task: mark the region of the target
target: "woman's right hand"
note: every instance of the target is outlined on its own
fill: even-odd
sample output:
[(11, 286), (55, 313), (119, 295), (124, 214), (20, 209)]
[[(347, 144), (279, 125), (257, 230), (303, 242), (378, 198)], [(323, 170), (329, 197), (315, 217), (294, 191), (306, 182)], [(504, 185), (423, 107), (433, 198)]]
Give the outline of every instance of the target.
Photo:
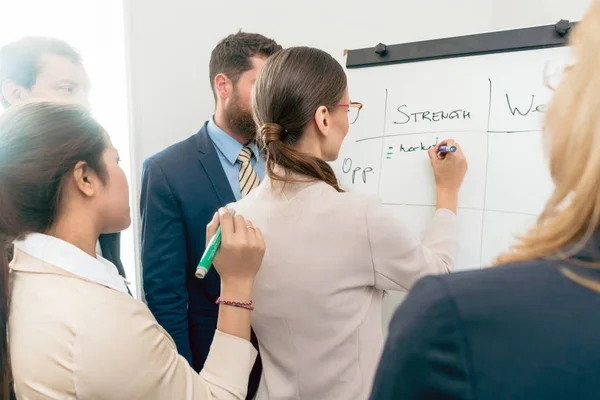
[[(438, 191), (458, 192), (462, 183), (467, 170), (467, 162), (460, 146), (453, 139), (449, 139), (441, 142), (433, 148), (429, 149), (428, 153), (433, 170), (436, 183), (436, 188)], [(441, 145), (452, 146), (456, 146), (456, 152), (449, 152), (442, 155), (438, 155), (439, 149)]]
[(253, 226), (251, 222), (246, 220), (240, 215), (232, 216), (227, 208), (221, 208), (215, 215), (207, 227), (207, 242), (213, 237), (220, 224), (222, 234), (220, 247), (214, 259), (213, 263), (223, 283), (234, 284), (252, 284), (262, 262), (265, 251), (265, 243), (262, 234), (258, 228)]
[[(232, 216), (227, 208), (221, 208), (207, 227), (207, 242), (213, 237), (219, 225), (221, 226), (221, 244), (214, 259), (213, 264), (221, 277), (221, 288), (220, 297), (227, 301), (252, 304), (252, 291), (255, 277), (261, 265), (265, 251), (265, 242), (259, 229), (254, 227), (250, 221), (246, 221), (241, 215)], [(219, 307), (219, 312), (217, 328), (221, 332), (250, 341), (250, 321), (251, 317), (250, 309), (226, 305)]]
[[(453, 139), (449, 139), (443, 141), (428, 151), (429, 156), (435, 178), (438, 201), (438, 208), (447, 208), (456, 213), (458, 198), (458, 192), (461, 186), (467, 170), (467, 162), (460, 146)], [(456, 151), (443, 154), (438, 154), (440, 145), (452, 146), (456, 146)]]

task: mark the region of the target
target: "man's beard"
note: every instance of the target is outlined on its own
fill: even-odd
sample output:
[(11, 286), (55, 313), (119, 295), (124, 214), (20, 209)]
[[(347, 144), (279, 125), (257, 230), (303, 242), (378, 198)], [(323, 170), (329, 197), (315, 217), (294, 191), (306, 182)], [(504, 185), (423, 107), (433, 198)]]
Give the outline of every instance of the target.
[(254, 142), (256, 138), (256, 133), (257, 131), (255, 122), (253, 118), (252, 111), (245, 108), (244, 104), (241, 103), (239, 94), (236, 89), (225, 111), (225, 117), (229, 127), (234, 133), (244, 138), (250, 142)]

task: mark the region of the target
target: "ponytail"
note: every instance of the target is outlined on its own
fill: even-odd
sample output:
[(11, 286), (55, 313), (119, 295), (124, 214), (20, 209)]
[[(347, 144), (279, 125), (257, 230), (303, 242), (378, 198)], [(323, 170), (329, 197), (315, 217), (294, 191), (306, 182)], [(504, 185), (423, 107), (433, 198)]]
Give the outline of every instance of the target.
[(292, 148), (284, 143), (287, 137), (288, 132), (280, 125), (275, 123), (266, 123), (261, 127), (259, 137), (263, 148), (266, 153), (266, 167), (268, 176), (274, 180), (286, 182), (293, 182), (297, 181), (286, 176), (282, 176), (275, 173), (275, 167), (279, 164), (286, 172), (291, 172), (310, 177), (324, 182), (331, 186), (338, 192), (343, 192), (333, 170), (329, 164), (320, 158), (303, 153)]
[[(292, 47), (280, 51), (268, 58), (259, 75), (253, 89), (253, 105), (254, 119), (259, 129), (256, 139), (265, 154), (267, 175), (272, 179), (287, 182), (298, 181), (289, 177), (289, 173), (295, 173), (325, 182), (339, 192), (343, 192), (331, 166), (324, 160), (296, 150), (296, 146), (301, 139), (307, 128), (315, 119), (315, 114), (320, 107), (326, 107), (331, 112), (337, 106), (347, 93), (347, 79), (343, 68), (340, 63), (327, 53), (318, 49), (306, 47)], [(276, 165), (284, 168), (284, 176), (279, 176), (275, 171)]]

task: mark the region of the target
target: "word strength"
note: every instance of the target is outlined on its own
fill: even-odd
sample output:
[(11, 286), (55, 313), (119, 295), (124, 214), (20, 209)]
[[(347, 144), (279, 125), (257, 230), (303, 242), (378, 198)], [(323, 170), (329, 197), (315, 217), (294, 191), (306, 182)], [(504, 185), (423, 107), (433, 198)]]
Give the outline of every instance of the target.
[(460, 109), (449, 111), (426, 111), (408, 112), (406, 103), (397, 108), (398, 115), (396, 117), (394, 124), (406, 124), (413, 121), (414, 123), (426, 121), (431, 122), (439, 122), (445, 120), (451, 120), (458, 119), (460, 120), (471, 119), (471, 115), (470, 111)]

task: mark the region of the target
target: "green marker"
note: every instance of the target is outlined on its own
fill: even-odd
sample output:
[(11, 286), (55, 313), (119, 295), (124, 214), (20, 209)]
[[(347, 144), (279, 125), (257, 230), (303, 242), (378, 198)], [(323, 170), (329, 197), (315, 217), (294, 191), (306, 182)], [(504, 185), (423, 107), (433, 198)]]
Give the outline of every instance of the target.
[[(212, 237), (207, 246), (204, 253), (201, 258), (196, 269), (195, 276), (200, 279), (204, 278), (210, 269), (213, 262), (215, 256), (220, 246), (221, 242), (222, 235), (221, 226), (219, 225), (214, 236)], [(232, 216), (235, 216), (235, 210), (229, 210)]]

